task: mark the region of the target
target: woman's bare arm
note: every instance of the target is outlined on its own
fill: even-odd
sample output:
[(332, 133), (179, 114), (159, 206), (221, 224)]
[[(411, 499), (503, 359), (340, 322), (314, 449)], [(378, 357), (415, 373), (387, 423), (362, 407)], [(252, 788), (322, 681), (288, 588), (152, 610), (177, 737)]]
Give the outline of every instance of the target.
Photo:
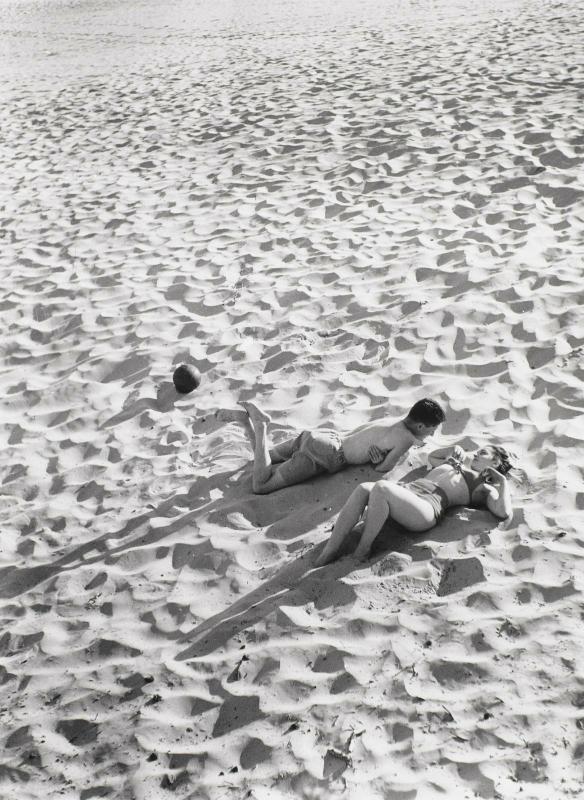
[(507, 481), (504, 480), (498, 491), (496, 496), (489, 492), (486, 502), (487, 507), (498, 519), (506, 520), (510, 518), (512, 514), (512, 507), (509, 489)]
[(483, 473), (486, 480), (477, 487), (485, 493), (485, 504), (488, 510), (501, 520), (506, 520), (510, 519), (513, 511), (511, 500), (511, 496), (508, 482), (503, 475), (493, 468), (489, 468)]
[(459, 461), (462, 462), (465, 456), (465, 452), (458, 444), (453, 447), (451, 446), (435, 450), (429, 454), (428, 459), (430, 464), (433, 468), (445, 463), (450, 458), (454, 458)]

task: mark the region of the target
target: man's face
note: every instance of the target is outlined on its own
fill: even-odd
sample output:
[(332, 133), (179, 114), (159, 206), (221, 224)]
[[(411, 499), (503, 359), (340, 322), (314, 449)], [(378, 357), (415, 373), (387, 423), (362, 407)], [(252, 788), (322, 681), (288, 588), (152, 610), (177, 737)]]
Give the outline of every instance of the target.
[(429, 437), (434, 434), (439, 426), (437, 425), (432, 425), (428, 426), (420, 423), (418, 438), (424, 441)]

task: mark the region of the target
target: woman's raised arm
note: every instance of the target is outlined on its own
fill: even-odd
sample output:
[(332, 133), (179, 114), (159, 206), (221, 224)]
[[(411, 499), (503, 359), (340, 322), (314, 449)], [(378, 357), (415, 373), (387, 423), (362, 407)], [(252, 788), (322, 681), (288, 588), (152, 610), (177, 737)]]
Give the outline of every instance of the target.
[(464, 460), (465, 452), (458, 444), (454, 446), (450, 446), (436, 450), (429, 454), (428, 459), (430, 464), (433, 468), (445, 463), (448, 459), (453, 458), (460, 463)]
[(493, 468), (488, 468), (480, 475), (483, 480), (479, 487), (485, 492), (485, 504), (489, 511), (498, 518), (506, 521), (510, 519), (513, 512), (509, 485), (504, 475)]

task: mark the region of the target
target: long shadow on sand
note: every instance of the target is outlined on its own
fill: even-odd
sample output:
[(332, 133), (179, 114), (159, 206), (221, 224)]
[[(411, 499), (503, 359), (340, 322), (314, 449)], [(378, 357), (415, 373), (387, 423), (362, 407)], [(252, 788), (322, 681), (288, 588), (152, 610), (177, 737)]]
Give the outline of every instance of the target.
[[(61, 574), (78, 568), (99, 564), (110, 565), (126, 553), (158, 544), (181, 530), (185, 530), (185, 538), (196, 536), (202, 516), (217, 525), (229, 525), (229, 516), (236, 514), (244, 518), (249, 527), (266, 528), (266, 537), (270, 539), (300, 540), (305, 533), (333, 516), (345, 501), (347, 494), (358, 482), (371, 479), (371, 470), (360, 468), (347, 470), (339, 481), (336, 476), (324, 477), (302, 487), (302, 504), (298, 503), (298, 486), (282, 490), (275, 495), (259, 496), (251, 493), (251, 467), (247, 466), (208, 477), (197, 477), (187, 492), (175, 495), (141, 514), (126, 521), (125, 525), (116, 531), (105, 533), (70, 550), (53, 562), (29, 567), (8, 566), (0, 570), (0, 598), (14, 598)], [(210, 541), (192, 545), (182, 545), (173, 562), (176, 568), (189, 561), (200, 563), (200, 558), (206, 558), (213, 547)], [(112, 540), (118, 540), (120, 544), (112, 547)], [(189, 552), (185, 561), (185, 547)]]
[[(413, 561), (428, 561), (434, 556), (429, 542), (441, 544), (460, 540), (471, 534), (487, 541), (488, 534), (499, 522), (485, 510), (467, 509), (456, 509), (448, 515), (441, 525), (424, 534), (412, 534), (392, 523), (387, 524), (375, 542), (371, 558), (365, 563), (356, 561), (351, 555), (358, 541), (362, 524), (349, 536), (341, 552), (339, 560), (320, 568), (315, 568), (314, 562), (325, 543), (316, 545), (282, 568), (269, 580), (234, 603), (227, 609), (206, 620), (191, 631), (181, 636), (179, 640), (191, 643), (186, 649), (177, 655), (178, 661), (206, 656), (223, 645), (230, 639), (284, 606), (302, 606), (312, 601), (318, 609), (348, 605), (356, 599), (355, 591), (341, 579), (358, 569), (368, 566), (376, 573), (376, 565), (390, 553), (398, 553), (410, 556)], [(436, 595), (449, 594), (466, 586), (482, 582), (484, 576), (478, 559), (472, 557), (457, 560), (463, 567), (463, 576), (453, 580), (452, 573), (446, 569)]]
[(168, 412), (173, 409), (179, 401), (185, 401), (185, 395), (179, 394), (172, 383), (167, 381), (162, 383), (158, 389), (155, 397), (142, 398), (134, 402), (129, 403), (119, 412), (111, 417), (102, 424), (102, 427), (110, 428), (118, 425), (140, 415), (143, 411), (152, 410), (159, 412)]
[[(205, 477), (197, 478), (188, 492), (178, 494), (140, 515), (128, 520), (124, 526), (117, 531), (109, 532), (73, 548), (52, 563), (22, 568), (10, 566), (0, 570), (0, 598), (11, 598), (24, 593), (42, 582), (78, 567), (101, 563), (111, 564), (124, 553), (161, 542), (170, 535), (183, 528), (197, 530), (197, 518), (205, 511), (211, 511), (220, 503), (210, 500), (211, 492), (228, 486), (235, 497), (247, 494), (249, 478), (241, 474), (241, 469)], [(160, 518), (169, 518), (169, 525), (159, 525)], [(120, 540), (120, 546), (111, 546), (111, 540)]]

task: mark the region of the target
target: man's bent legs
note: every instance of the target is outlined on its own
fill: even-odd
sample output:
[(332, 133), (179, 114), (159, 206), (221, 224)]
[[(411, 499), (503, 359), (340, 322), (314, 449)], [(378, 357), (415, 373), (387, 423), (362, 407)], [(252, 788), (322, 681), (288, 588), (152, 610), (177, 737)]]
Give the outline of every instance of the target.
[[(322, 473), (324, 469), (313, 461), (307, 454), (300, 452), (296, 446), (292, 447), (292, 443), (288, 442), (276, 452), (277, 459), (281, 462), (277, 467), (273, 466), (267, 435), (267, 425), (270, 420), (269, 416), (258, 408), (254, 403), (246, 401), (240, 403), (247, 413), (255, 436), (253, 473), (252, 478), (252, 485), (254, 493), (267, 494), (284, 487), (296, 484)], [(289, 451), (291, 455), (285, 461), (280, 456), (285, 455)]]
[(273, 473), (273, 469), (269, 453), (269, 446), (267, 438), (267, 423), (257, 420), (251, 419), (255, 435), (254, 458), (252, 482), (254, 493), (262, 487), (269, 481)]
[(331, 536), (324, 549), (316, 561), (316, 566), (321, 566), (329, 562), (335, 557), (343, 542), (347, 536), (359, 521), (368, 502), (371, 490), (375, 484), (371, 482), (361, 484), (354, 490), (339, 513), (332, 532)]
[(253, 489), (256, 494), (266, 494), (282, 488), (292, 486), (307, 480), (318, 475), (322, 474), (324, 470), (305, 455), (301, 453), (295, 453), (292, 458), (276, 466), (271, 466), (271, 475), (263, 481), (257, 480), (253, 481)]
[(436, 523), (435, 513), (431, 504), (411, 491), (406, 486), (383, 480), (376, 483), (371, 491), (365, 521), (365, 525), (360, 542), (355, 552), (357, 558), (366, 558), (373, 542), (388, 518), (390, 518), (408, 530), (414, 532), (423, 532), (433, 527)]
[(267, 426), (270, 420), (269, 416), (258, 408), (254, 403), (247, 401), (241, 401), (240, 404), (247, 413), (254, 437), (254, 458), (252, 478), (253, 491), (260, 493), (272, 491), (280, 487), (272, 480), (274, 472), (270, 456), (267, 432)]
[(255, 494), (267, 494), (282, 488), (300, 483), (322, 473), (324, 470), (305, 454), (298, 451), (294, 452), (291, 457), (276, 466), (272, 464), (267, 438), (266, 423), (252, 419), (255, 433), (254, 464), (253, 468), (252, 487)]
[(294, 438), (281, 443), (270, 450), (270, 455), (272, 463), (281, 463), (289, 459), (298, 448), (298, 437), (292, 437)]

